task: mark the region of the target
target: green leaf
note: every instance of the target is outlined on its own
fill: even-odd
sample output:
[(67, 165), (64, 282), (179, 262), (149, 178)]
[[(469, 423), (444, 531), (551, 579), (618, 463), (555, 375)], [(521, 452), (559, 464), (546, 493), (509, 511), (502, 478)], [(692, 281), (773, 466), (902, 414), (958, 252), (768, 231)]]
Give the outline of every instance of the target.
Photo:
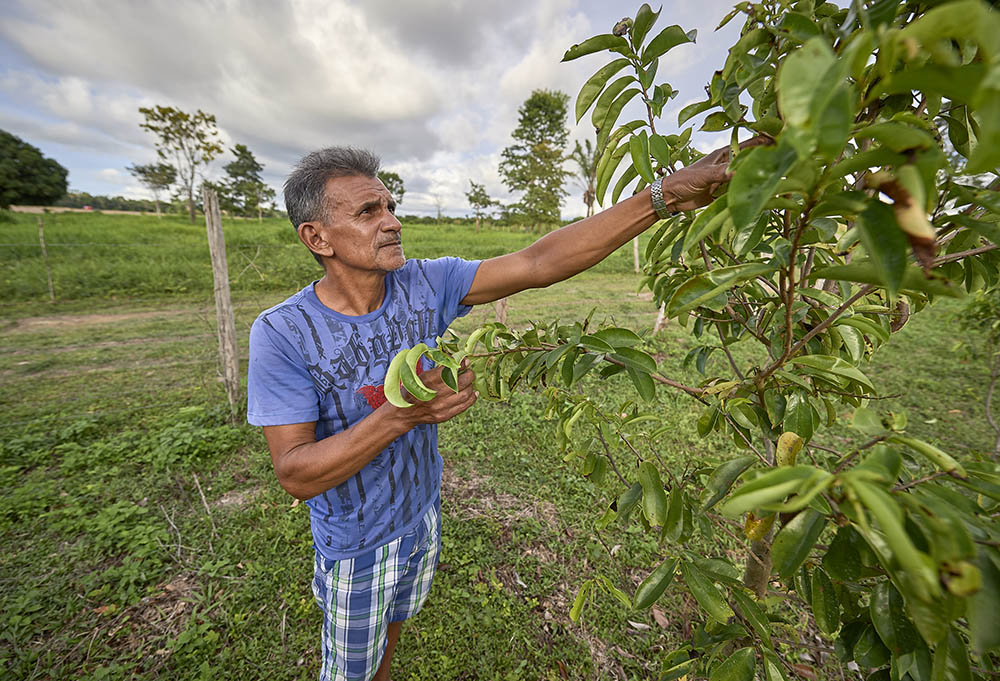
[(962, 477), (968, 477), (966, 470), (952, 457), (933, 445), (917, 439), (899, 435), (894, 435), (888, 440), (906, 446), (919, 453), (941, 470), (948, 473), (954, 473)]
[(625, 347), (621, 347), (610, 357), (616, 360), (624, 362), (628, 366), (644, 373), (652, 373), (656, 371), (656, 364), (654, 359), (646, 353), (634, 348)]
[(813, 434), (815, 421), (814, 410), (807, 397), (798, 392), (790, 394), (787, 401), (783, 426), (785, 431), (790, 431), (796, 433), (806, 441), (810, 440)]
[(580, 345), (595, 352), (602, 353), (614, 353), (616, 348), (595, 334), (588, 334), (582, 336), (580, 340)]
[(890, 659), (890, 652), (884, 645), (871, 625), (866, 625), (854, 646), (853, 653), (854, 660), (860, 665), (869, 669), (884, 666)]
[(811, 593), (811, 606), (817, 626), (824, 633), (831, 635), (839, 629), (840, 621), (840, 606), (834, 586), (830, 578), (822, 568), (815, 568), (812, 574)]
[(806, 125), (810, 118), (812, 103), (821, 82), (818, 76), (825, 73), (835, 62), (835, 57), (823, 39), (817, 38), (806, 43), (803, 47), (789, 55), (778, 70), (776, 87), (778, 106), (783, 119), (790, 125), (800, 127)]
[(760, 263), (747, 263), (713, 270), (690, 278), (675, 291), (667, 305), (667, 315), (673, 317), (707, 304), (715, 298), (737, 285), (754, 277), (773, 271), (773, 266)]
[(707, 511), (715, 506), (728, 492), (737, 479), (757, 460), (755, 456), (749, 455), (727, 461), (715, 469), (707, 484), (707, 489), (710, 493), (710, 497), (701, 508), (702, 512)]
[(650, 525), (663, 526), (667, 513), (667, 496), (656, 468), (652, 463), (644, 461), (640, 464), (638, 473), (639, 481), (642, 487), (642, 502), (643, 514)]
[(823, 565), (829, 574), (840, 581), (851, 582), (855, 581), (861, 576), (861, 554), (860, 549), (863, 545), (863, 539), (851, 526), (840, 527), (822, 560)]
[(652, 39), (642, 53), (641, 62), (643, 66), (647, 65), (654, 59), (664, 54), (675, 46), (686, 43), (695, 41), (697, 34), (696, 29), (685, 33), (682, 28), (676, 25), (672, 25), (665, 28), (656, 36)]
[(872, 623), (884, 644), (895, 657), (913, 651), (922, 643), (919, 635), (907, 616), (903, 597), (889, 580), (877, 582), (872, 591), (869, 610)]
[(887, 121), (862, 128), (855, 136), (856, 139), (874, 139), (884, 146), (895, 152), (899, 153), (924, 149), (930, 149), (936, 147), (936, 143), (933, 137), (926, 131), (894, 121)]
[(859, 383), (875, 393), (874, 385), (860, 370), (838, 357), (823, 355), (806, 355), (793, 358), (792, 363), (831, 373)]
[(654, 134), (649, 135), (649, 151), (652, 155), (659, 163), (661, 167), (668, 167), (670, 163), (670, 153), (669, 146), (665, 139), (662, 135)]
[(887, 204), (875, 199), (870, 199), (867, 207), (858, 217), (857, 224), (866, 250), (891, 298), (895, 298), (901, 285), (907, 268), (909, 245), (907, 237), (897, 223), (893, 209)]
[(979, 568), (982, 579), (982, 585), (979, 591), (971, 596), (967, 602), (967, 615), (973, 648), (980, 654), (990, 650), (995, 651), (1000, 650), (1000, 569), (986, 554), (986, 549), (981, 549), (974, 560), (974, 564)]
[(664, 561), (646, 577), (636, 590), (634, 600), (636, 609), (647, 609), (661, 596), (672, 581), (679, 560), (675, 558)]
[(976, 63), (954, 66), (932, 63), (926, 63), (920, 66), (908, 68), (894, 73), (876, 89), (880, 94), (908, 94), (915, 89), (925, 94), (936, 93), (956, 102), (967, 102), (978, 89), (986, 73), (985, 64)]
[(934, 652), (933, 664), (930, 681), (972, 681), (971, 667), (968, 652), (962, 639), (955, 630), (951, 629), (945, 639), (937, 647)]
[(649, 145), (647, 133), (644, 129), (639, 135), (633, 135), (630, 140), (630, 150), (633, 166), (647, 184), (651, 184), (656, 180), (653, 171), (650, 160)]
[(986, 222), (978, 220), (961, 215), (955, 215), (948, 218), (951, 221), (969, 229), (982, 237), (987, 239), (996, 245), (1000, 245), (1000, 227), (995, 223)]
[(643, 3), (638, 10), (631, 29), (632, 42), (636, 47), (640, 46), (657, 19), (662, 9), (654, 13), (648, 4)]
[(825, 527), (827, 520), (825, 516), (811, 508), (807, 508), (799, 513), (778, 532), (773, 541), (771, 555), (774, 568), (777, 573), (783, 577), (787, 577), (793, 574), (805, 560)]
[(575, 623), (579, 622), (583, 607), (593, 587), (593, 581), (589, 580), (582, 584), (569, 613), (570, 619)]
[(655, 387), (653, 379), (647, 373), (637, 370), (631, 366), (627, 366), (626, 371), (643, 400), (648, 401), (652, 400), (655, 395)]
[(698, 213), (687, 232), (681, 250), (686, 251), (702, 239), (719, 229), (722, 223), (728, 216), (727, 210), (728, 196), (722, 195), (716, 199), (707, 207)]
[[(845, 265), (831, 266), (815, 270), (810, 275), (811, 279), (821, 278), (825, 279), (842, 280), (879, 286), (883, 286), (883, 280), (876, 266), (870, 260), (862, 260)], [(919, 267), (908, 266), (904, 275), (900, 287), (900, 291), (916, 291), (933, 295), (938, 295), (956, 298), (960, 298), (965, 295), (959, 286), (954, 286), (945, 280), (937, 278), (927, 278)]]
[(612, 106), (622, 91), (631, 84), (635, 82), (634, 76), (630, 75), (625, 75), (620, 77), (606, 87), (597, 99), (592, 114), (591, 119), (594, 127), (603, 130), (611, 129), (614, 125), (614, 120), (605, 125), (605, 121)]
[(682, 577), (692, 594), (700, 605), (710, 617), (720, 623), (725, 624), (734, 613), (719, 592), (712, 580), (694, 565), (690, 563), (681, 563), (681, 569)]
[(709, 100), (705, 100), (688, 105), (681, 109), (678, 115), (678, 126), (680, 126), (689, 119), (698, 114), (712, 108), (714, 104)]
[(613, 129), (623, 108), (630, 100), (640, 93), (640, 90), (636, 88), (629, 88), (620, 94), (611, 104), (608, 108), (607, 113), (604, 117), (597, 136), (597, 145), (599, 149), (607, 142), (609, 131)]
[[(868, 509), (878, 522), (881, 529), (884, 542), (892, 553), (892, 556), (906, 573), (918, 597), (928, 602), (941, 592), (938, 576), (927, 555), (917, 550), (904, 527), (901, 518), (901, 509), (894, 499), (884, 490), (872, 484), (856, 478), (845, 476), (844, 483), (852, 489), (861, 503)], [(866, 519), (862, 518), (861, 523), (867, 523)], [(876, 539), (868, 539), (870, 544)]]
[(748, 151), (734, 174), (727, 193), (729, 210), (733, 220), (736, 230), (742, 230), (754, 223), (764, 206), (773, 196), (778, 184), (797, 159), (795, 150), (788, 145), (780, 144), (776, 147), (756, 147)]
[(739, 589), (733, 589), (731, 594), (736, 602), (743, 617), (750, 625), (754, 632), (763, 641), (769, 646), (771, 646), (770, 627), (771, 626), (766, 614), (756, 602)]
[(574, 45), (566, 51), (561, 61), (565, 62), (573, 60), (583, 56), (604, 50), (617, 49), (628, 50), (628, 41), (623, 37), (610, 34), (602, 34), (590, 38), (578, 44)]
[(800, 465), (776, 468), (742, 485), (735, 491), (721, 508), (722, 513), (728, 516), (738, 516), (748, 511), (758, 509), (765, 505), (781, 501), (791, 494), (798, 492), (807, 481), (819, 470), (811, 466)]
[(610, 78), (617, 73), (629, 63), (627, 58), (619, 58), (601, 68), (585, 82), (578, 95), (575, 110), (577, 124), (582, 117), (598, 97)]
[(731, 656), (711, 670), (709, 681), (753, 681), (756, 669), (756, 656), (753, 647), (747, 647), (736, 651)]
[(627, 328), (611, 327), (596, 331), (591, 335), (618, 349), (625, 347), (631, 347), (642, 342), (642, 338)]
[(681, 535), (684, 528), (683, 523), (684, 497), (683, 491), (679, 487), (675, 486), (670, 495), (666, 520), (663, 529), (664, 536), (671, 542), (676, 541)]

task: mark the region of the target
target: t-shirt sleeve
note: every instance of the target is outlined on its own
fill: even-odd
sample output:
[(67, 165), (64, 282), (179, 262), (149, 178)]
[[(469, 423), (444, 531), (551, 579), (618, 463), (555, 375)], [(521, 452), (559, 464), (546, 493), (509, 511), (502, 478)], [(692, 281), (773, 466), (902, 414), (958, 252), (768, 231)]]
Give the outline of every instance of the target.
[(481, 261), (470, 261), (452, 257), (445, 257), (433, 260), (429, 260), (424, 263), (424, 271), (438, 298), (438, 311), (441, 331), (449, 326), (454, 319), (468, 314), (473, 306), (462, 305), (460, 301), (468, 294)]
[(264, 317), (260, 317), (252, 324), (249, 341), (248, 384), (248, 404), (247, 419), (250, 424), (258, 426), (284, 425), (317, 421), (319, 416), (318, 395), (312, 378), (300, 353), (296, 352), (293, 346), (272, 327)]

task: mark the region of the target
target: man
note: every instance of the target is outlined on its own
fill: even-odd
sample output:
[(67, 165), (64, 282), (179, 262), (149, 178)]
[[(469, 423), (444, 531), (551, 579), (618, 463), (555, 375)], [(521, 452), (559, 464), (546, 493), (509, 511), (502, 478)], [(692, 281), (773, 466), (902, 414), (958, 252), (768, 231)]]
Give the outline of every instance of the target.
[(376, 176), (379, 160), (368, 152), (349, 148), (329, 148), (306, 155), (285, 183), (286, 209), (299, 237), (324, 268), (325, 276), (259, 316), (251, 329), (247, 420), (263, 427), (278, 480), (288, 492), (309, 505), (315, 552), (314, 593), (323, 613), (321, 679), (386, 679), (402, 622), (420, 610), (431, 584), (440, 549), (440, 481), (442, 462), (437, 450), (437, 425), (468, 409), (476, 400), (471, 370), (460, 373), (457, 392), (444, 388), (439, 369), (429, 369), (421, 378), (438, 396), (403, 410), (385, 401), (382, 385), (389, 360), (401, 349), (423, 342), (432, 345), (454, 319), (468, 313), (473, 305), (493, 301), (529, 288), (545, 287), (591, 267), (670, 212), (708, 205), (713, 191), (727, 178), (728, 149), (721, 149), (608, 210), (550, 233), (521, 251), (475, 263), (454, 258), (425, 261), (405, 260), (393, 198)]

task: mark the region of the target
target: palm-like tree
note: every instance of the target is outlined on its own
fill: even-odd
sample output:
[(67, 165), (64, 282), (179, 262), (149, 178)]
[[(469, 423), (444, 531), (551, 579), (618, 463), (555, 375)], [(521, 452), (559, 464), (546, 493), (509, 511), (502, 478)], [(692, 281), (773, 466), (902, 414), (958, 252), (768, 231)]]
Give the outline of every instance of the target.
[(583, 200), (587, 208), (587, 217), (594, 214), (594, 203), (596, 199), (596, 171), (601, 152), (588, 138), (583, 146), (577, 141), (574, 149), (567, 158), (574, 163), (575, 168), (572, 174), (580, 186), (584, 189)]

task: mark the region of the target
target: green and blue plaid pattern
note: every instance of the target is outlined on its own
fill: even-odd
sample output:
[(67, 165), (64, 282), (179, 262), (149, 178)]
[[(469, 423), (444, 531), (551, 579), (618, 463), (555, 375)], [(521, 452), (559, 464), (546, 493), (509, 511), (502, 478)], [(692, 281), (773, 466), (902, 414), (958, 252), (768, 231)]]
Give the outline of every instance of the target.
[(439, 501), (435, 500), (420, 522), (412, 531), (366, 554), (349, 559), (331, 560), (316, 553), (313, 593), (323, 613), (321, 681), (368, 681), (375, 675), (386, 648), (388, 623), (409, 619), (420, 610), (430, 589), (440, 553), (440, 528)]

